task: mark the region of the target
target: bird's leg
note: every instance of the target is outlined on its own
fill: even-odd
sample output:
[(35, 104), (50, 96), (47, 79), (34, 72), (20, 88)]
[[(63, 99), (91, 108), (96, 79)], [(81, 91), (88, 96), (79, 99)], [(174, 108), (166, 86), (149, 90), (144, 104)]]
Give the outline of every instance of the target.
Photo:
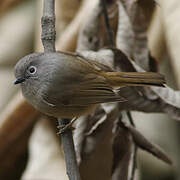
[(65, 132), (65, 131), (69, 129), (74, 130), (74, 127), (73, 129), (72, 125), (77, 119), (77, 117), (74, 117), (69, 123), (63, 126), (58, 126), (59, 130), (60, 131), (56, 134), (61, 134)]

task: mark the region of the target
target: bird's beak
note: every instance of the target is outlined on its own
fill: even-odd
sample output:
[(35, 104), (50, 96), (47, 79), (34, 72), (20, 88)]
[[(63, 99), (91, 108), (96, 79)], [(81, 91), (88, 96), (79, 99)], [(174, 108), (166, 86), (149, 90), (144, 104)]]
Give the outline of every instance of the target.
[(27, 79), (23, 78), (17, 78), (14, 82), (15, 85), (23, 82)]

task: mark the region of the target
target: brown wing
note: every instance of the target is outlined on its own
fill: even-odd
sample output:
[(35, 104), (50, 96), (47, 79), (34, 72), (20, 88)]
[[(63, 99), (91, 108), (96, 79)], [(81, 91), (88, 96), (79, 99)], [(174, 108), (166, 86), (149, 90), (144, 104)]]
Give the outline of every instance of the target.
[[(86, 60), (79, 56), (72, 54), (65, 54), (69, 55), (67, 60), (69, 61), (69, 65), (62, 68), (57, 68), (59, 69), (55, 72), (57, 79), (53, 81), (58, 85), (54, 86), (54, 85), (46, 89), (47, 92), (43, 94), (43, 99), (48, 103), (59, 107), (63, 105), (68, 106), (85, 106), (102, 103), (113, 102), (124, 101), (124, 98), (120, 97), (119, 94), (115, 93), (110, 85), (106, 81), (105, 77), (99, 75), (101, 71), (113, 71), (109, 67), (100, 63), (94, 61)], [(60, 89), (56, 88), (60, 86)], [(62, 73), (63, 75), (65, 77), (62, 77)], [(72, 57), (70, 60), (70, 56)]]
[(103, 81), (102, 77), (96, 77), (96, 78), (89, 80), (88, 79), (79, 84), (78, 89), (75, 90), (71, 99), (70, 104), (73, 105), (81, 105), (86, 106), (92, 104), (97, 104), (110, 102), (114, 102), (125, 101), (125, 99), (118, 94), (113, 91), (112, 87), (108, 86), (108, 84)]
[(62, 92), (52, 91), (48, 93), (51, 95), (44, 95), (43, 99), (49, 104), (55, 105), (56, 107), (64, 105), (65, 106), (88, 106), (88, 105), (104, 103), (111, 102), (116, 102), (125, 101), (125, 99), (118, 94), (113, 91), (112, 87), (111, 87), (105, 82), (103, 77), (91, 74), (87, 76), (77, 84), (78, 83), (71, 84), (69, 89), (68, 87), (66, 91), (65, 90), (62, 97), (60, 94)]

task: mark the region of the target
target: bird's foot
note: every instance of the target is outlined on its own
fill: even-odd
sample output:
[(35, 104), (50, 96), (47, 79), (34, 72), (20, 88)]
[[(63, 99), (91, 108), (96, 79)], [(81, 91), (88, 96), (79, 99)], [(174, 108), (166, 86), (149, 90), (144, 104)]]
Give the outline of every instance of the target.
[(59, 130), (58, 134), (57, 132), (58, 135), (63, 133), (67, 131), (67, 130), (71, 130), (71, 131), (75, 129), (72, 125), (73, 125), (73, 123), (78, 119), (76, 117), (72, 119), (68, 124), (60, 126), (62, 125), (60, 125), (57, 127)]

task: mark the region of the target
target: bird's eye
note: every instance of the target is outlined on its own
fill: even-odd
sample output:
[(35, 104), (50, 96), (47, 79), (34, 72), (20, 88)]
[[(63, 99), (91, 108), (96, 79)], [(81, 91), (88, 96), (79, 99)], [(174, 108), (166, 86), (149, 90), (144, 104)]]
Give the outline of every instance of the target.
[(31, 74), (35, 74), (36, 72), (36, 67), (34, 66), (30, 66), (28, 69), (29, 73)]

